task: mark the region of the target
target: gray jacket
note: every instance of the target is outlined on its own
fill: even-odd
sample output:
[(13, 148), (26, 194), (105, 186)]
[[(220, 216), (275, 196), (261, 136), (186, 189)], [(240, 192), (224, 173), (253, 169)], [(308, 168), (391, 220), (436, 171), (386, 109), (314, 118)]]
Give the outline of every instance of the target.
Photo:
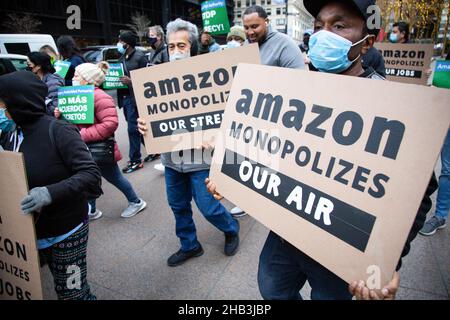
[(164, 63), (169, 62), (169, 58), (168, 49), (166, 44), (163, 44), (161, 47), (154, 50), (148, 54), (147, 55), (148, 62), (147, 63), (147, 67)]
[(196, 171), (209, 170), (212, 159), (212, 151), (204, 151), (200, 150), (190, 149), (176, 152), (168, 153), (163, 153), (161, 156), (161, 161), (164, 166), (172, 169), (179, 172), (183, 173), (196, 172)]
[(304, 69), (305, 67), (303, 56), (299, 48), (290, 37), (273, 29), (269, 25), (269, 31), (264, 41), (259, 46), (261, 62), (262, 65), (296, 69)]
[(54, 114), (54, 109), (59, 106), (58, 105), (58, 91), (59, 87), (65, 86), (65, 80), (57, 74), (48, 73), (43, 77), (42, 81), (47, 85), (48, 89), (48, 93), (46, 97), (46, 110), (48, 114), (53, 116)]

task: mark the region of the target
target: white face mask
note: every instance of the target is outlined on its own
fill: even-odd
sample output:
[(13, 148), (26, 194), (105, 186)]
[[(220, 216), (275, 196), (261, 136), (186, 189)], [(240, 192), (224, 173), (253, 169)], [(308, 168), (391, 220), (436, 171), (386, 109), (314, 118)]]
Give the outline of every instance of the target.
[(72, 80), (72, 86), (80, 86), (81, 85), (79, 80)]
[(239, 41), (233, 40), (231, 42), (230, 40), (227, 44), (227, 48), (236, 48), (241, 46), (241, 43), (237, 42)]
[(190, 57), (190, 51), (187, 51), (187, 52), (183, 54), (184, 53), (177, 52), (171, 55), (170, 56), (170, 62), (176, 61), (178, 60), (182, 60)]

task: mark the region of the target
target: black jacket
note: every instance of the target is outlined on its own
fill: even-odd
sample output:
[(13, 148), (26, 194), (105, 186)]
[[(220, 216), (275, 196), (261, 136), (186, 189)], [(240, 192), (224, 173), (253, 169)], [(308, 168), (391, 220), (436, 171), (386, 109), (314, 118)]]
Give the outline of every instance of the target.
[[(130, 72), (137, 69), (143, 68), (147, 66), (147, 59), (144, 53), (141, 50), (135, 49), (128, 55), (125, 54), (120, 57), (119, 62), (122, 63), (124, 70), (124, 74), (130, 78)], [(123, 96), (128, 95), (133, 95), (132, 86), (129, 86), (129, 88), (123, 89), (118, 89), (117, 91), (119, 102)]]
[[(72, 125), (45, 114), (45, 96), (47, 92), (47, 86), (30, 72), (23, 71), (10, 74), (0, 77), (0, 95), (13, 119), (23, 132), (24, 138), (19, 150), (24, 154), (29, 189), (37, 187), (47, 187), (51, 196), (52, 203), (42, 209), (40, 213), (34, 214), (38, 239), (59, 236), (68, 232), (87, 219), (88, 208), (87, 199), (98, 197), (101, 193), (101, 175), (98, 167), (92, 158), (76, 127)], [(6, 143), (2, 146), (7, 150), (13, 150), (11, 143)], [(50, 136), (50, 125), (53, 121), (53, 142)], [(11, 141), (8, 134), (2, 141)]]
[(374, 47), (371, 47), (366, 54), (362, 56), (361, 62), (364, 69), (369, 69), (367, 68), (372, 67), (376, 72), (384, 77), (386, 76), (385, 62), (383, 57), (379, 51), (379, 50)]

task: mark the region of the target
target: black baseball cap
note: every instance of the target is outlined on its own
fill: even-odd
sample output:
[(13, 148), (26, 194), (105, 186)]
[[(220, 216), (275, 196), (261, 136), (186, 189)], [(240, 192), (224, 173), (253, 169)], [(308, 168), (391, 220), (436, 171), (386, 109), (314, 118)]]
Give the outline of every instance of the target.
[(327, 4), (333, 2), (340, 2), (347, 3), (351, 5), (361, 13), (366, 21), (369, 16), (367, 10), (368, 7), (376, 4), (376, 0), (304, 0), (303, 2), (306, 9), (313, 17), (317, 17), (321, 9)]
[[(368, 7), (371, 6), (376, 5), (376, 0), (304, 0), (303, 2), (306, 9), (315, 19), (323, 7), (329, 3), (335, 2), (339, 2), (346, 3), (352, 6), (360, 13), (362, 17), (366, 22), (373, 12), (368, 12)], [(369, 33), (377, 35), (379, 30), (375, 29), (373, 30), (369, 30)]]

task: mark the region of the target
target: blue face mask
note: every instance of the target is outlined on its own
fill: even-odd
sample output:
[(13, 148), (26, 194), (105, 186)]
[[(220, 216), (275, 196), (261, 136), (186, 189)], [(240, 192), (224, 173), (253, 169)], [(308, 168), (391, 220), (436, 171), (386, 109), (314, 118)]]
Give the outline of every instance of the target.
[(5, 109), (1, 108), (0, 111), (0, 130), (3, 132), (11, 132), (15, 130), (16, 126), (16, 125), (13, 120), (7, 118), (5, 111)]
[(123, 55), (126, 51), (125, 46), (124, 48), (124, 44), (120, 43), (117, 43), (117, 49), (119, 52), (119, 53)]
[(398, 35), (393, 33), (391, 33), (389, 37), (390, 42), (395, 43), (399, 42), (398, 41)]
[(309, 44), (310, 49), (308, 55), (315, 68), (322, 72), (333, 73), (340, 73), (348, 69), (359, 57), (359, 56), (351, 62), (347, 56), (351, 48), (366, 40), (369, 35), (354, 44), (350, 41), (334, 33), (324, 30), (320, 31), (315, 33), (310, 37)]

